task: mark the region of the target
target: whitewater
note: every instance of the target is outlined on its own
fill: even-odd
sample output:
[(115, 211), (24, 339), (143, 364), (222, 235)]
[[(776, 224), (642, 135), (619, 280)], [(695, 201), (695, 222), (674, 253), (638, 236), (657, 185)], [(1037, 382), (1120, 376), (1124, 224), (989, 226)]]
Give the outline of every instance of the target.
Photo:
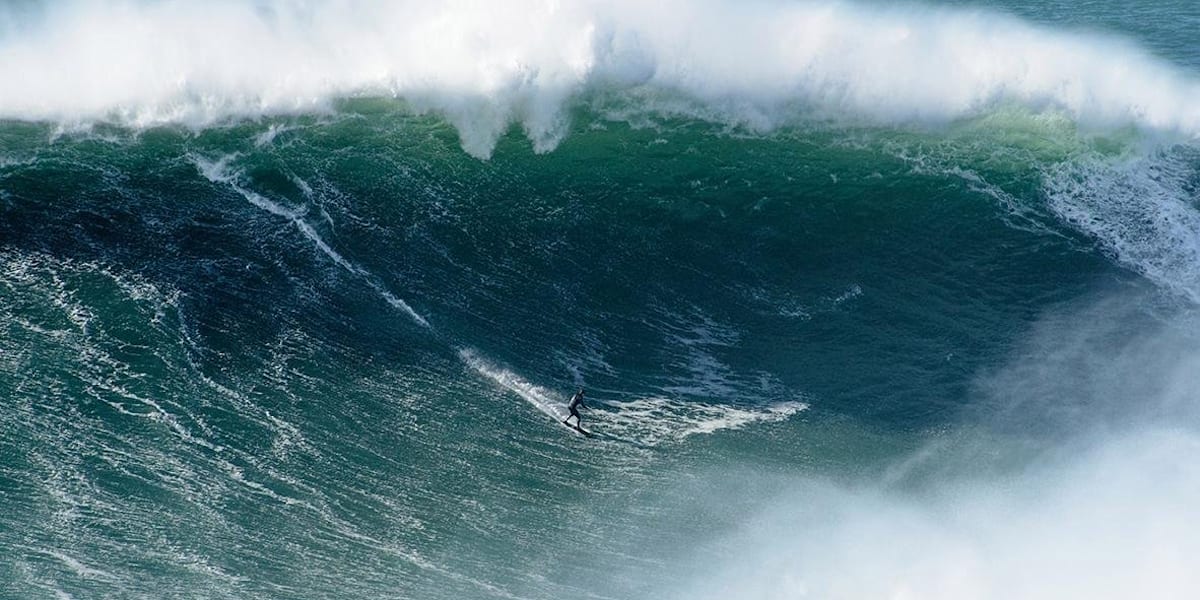
[(1061, 112), (1084, 127), (1135, 127), (1188, 140), (1200, 132), (1200, 110), (1194, 106), (1200, 83), (1118, 36), (1054, 32), (986, 9), (954, 10), (916, 6), (886, 7), (839, 2), (631, 2), (607, 1), (242, 3), (223, 0), (201, 6), (191, 2), (61, 2), (30, 8), (17, 4), (0, 13), (6, 28), (0, 60), (0, 79), (13, 83), (0, 92), (0, 118), (56, 121), (70, 127), (106, 119), (139, 128), (175, 123), (197, 128), (241, 118), (333, 111), (339, 99), (362, 96), (395, 97), (455, 124), (466, 151), (486, 158), (507, 128), (518, 123), (539, 152), (552, 150), (568, 132), (574, 106), (598, 102), (611, 115), (679, 114), (761, 132), (808, 119), (847, 119), (894, 125), (943, 125), (1013, 103), (1035, 112)]
[[(0, 5), (0, 398), (0, 598), (827, 599), (1191, 598), (1197, 579), (1200, 423), (1200, 57), (1192, 41), (1200, 11), (1179, 1), (909, 3), (802, 0), (293, 1), (70, 0)], [(576, 389), (587, 389), (583, 437), (559, 424)]]

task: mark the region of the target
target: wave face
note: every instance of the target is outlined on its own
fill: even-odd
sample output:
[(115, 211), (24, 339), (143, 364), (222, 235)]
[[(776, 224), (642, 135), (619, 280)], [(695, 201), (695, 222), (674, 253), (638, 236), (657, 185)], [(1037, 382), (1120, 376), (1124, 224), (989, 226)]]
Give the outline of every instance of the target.
[[(1200, 145), (1195, 141), (1199, 66), (1188, 9), (1172, 2), (1021, 5), (983, 9), (820, 2), (221, 2), (10, 2), (0, 9), (0, 360), (0, 596), (26, 598), (866, 598), (1179, 598), (1200, 587), (1195, 571), (1200, 437)], [(560, 425), (571, 393), (584, 387), (587, 437)]]

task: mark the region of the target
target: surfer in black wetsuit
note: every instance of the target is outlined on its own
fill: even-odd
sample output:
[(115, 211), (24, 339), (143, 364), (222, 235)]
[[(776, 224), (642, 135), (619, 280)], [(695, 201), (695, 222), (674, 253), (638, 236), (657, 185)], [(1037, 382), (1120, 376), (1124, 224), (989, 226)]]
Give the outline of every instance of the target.
[(568, 421), (573, 415), (577, 420), (576, 428), (581, 428), (581, 417), (578, 408), (583, 406), (584, 394), (584, 390), (581, 388), (571, 399), (568, 408), (570, 415), (562, 422), (569, 425)]

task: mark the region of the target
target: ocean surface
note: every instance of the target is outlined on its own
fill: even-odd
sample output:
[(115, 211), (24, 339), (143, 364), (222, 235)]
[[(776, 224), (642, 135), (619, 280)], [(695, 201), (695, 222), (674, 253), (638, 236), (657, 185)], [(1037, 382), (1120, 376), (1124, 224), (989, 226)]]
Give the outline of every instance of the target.
[[(664, 599), (885, 599), (894, 600), (1194, 598), (1200, 576), (1200, 4), (1178, 0), (939, 2), (520, 0), (505, 2), (13, 0), (0, 6), (0, 599)], [(585, 437), (558, 424), (577, 388), (586, 388)]]

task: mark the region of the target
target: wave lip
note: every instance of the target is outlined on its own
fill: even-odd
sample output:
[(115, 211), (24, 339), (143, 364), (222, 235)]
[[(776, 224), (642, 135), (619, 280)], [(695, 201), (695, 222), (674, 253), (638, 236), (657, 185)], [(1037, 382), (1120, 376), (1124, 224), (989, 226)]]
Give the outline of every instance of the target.
[(136, 127), (175, 124), (202, 127), (236, 118), (331, 111), (337, 99), (358, 96), (400, 97), (417, 110), (441, 114), (459, 129), (464, 149), (477, 156), (487, 157), (501, 133), (520, 123), (537, 151), (552, 150), (568, 132), (570, 105), (593, 94), (615, 94), (628, 112), (676, 113), (764, 131), (803, 118), (850, 118), (885, 124), (952, 121), (1014, 103), (1035, 111), (1059, 111), (1082, 123), (1103, 127), (1133, 126), (1191, 137), (1200, 132), (1200, 81), (1120, 38), (1054, 32), (994, 13), (925, 7), (881, 8), (840, 2), (755, 2), (666, 0), (651, 4), (622, 0), (395, 2), (356, 1), (296, 4), (277, 0), (249, 4), (220, 1), (201, 6), (179, 0), (151, 3), (65, 1), (30, 17), (14, 8), (0, 10), (0, 73), (0, 118), (73, 122), (109, 120)]

